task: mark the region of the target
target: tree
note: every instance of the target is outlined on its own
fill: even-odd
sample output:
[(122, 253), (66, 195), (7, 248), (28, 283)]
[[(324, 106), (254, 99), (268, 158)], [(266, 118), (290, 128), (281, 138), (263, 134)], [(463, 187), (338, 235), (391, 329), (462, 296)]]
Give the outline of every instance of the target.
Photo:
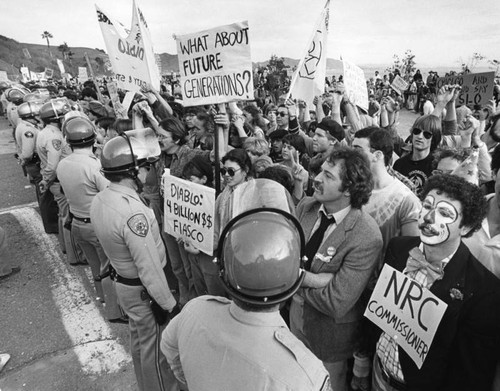
[(396, 53), (393, 57), (393, 65), (385, 70), (393, 73), (397, 69), (401, 76), (405, 81), (409, 82), (413, 76), (416, 70), (416, 66), (415, 57), (411, 50), (407, 50), (401, 59)]
[(261, 87), (270, 92), (276, 103), (279, 99), (280, 95), (284, 93), (287, 86), (287, 80), (288, 80), (286, 68), (290, 67), (284, 63), (284, 58), (273, 54), (268, 62), (268, 65), (259, 67), (258, 72), (262, 76), (260, 80), (256, 80), (259, 84), (264, 83), (258, 87)]
[(481, 61), (486, 59), (487, 58), (479, 53), (476, 52), (471, 55), (467, 61), (465, 61), (461, 58), (460, 57), (459, 61), (461, 64), (462, 71), (459, 74), (463, 75), (464, 74), (472, 73), (474, 69)]
[(50, 45), (49, 38), (53, 38), (53, 36), (50, 32), (46, 31), (44, 31), (41, 36), (42, 36), (43, 39), (46, 39), (47, 43), (47, 46), (50, 54), (52, 57), (52, 54), (50, 50)]
[(70, 49), (67, 43), (65, 41), (63, 44), (59, 45), (58, 50), (62, 53), (63, 57), (64, 60), (68, 59), (68, 52), (70, 52)]

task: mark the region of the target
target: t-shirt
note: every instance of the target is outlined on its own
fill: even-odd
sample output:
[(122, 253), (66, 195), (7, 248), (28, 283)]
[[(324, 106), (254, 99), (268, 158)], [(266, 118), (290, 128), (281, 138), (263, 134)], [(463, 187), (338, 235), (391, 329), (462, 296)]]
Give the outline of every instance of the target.
[(433, 158), (431, 153), (425, 158), (421, 160), (415, 161), (411, 160), (411, 153), (395, 161), (393, 168), (410, 179), (414, 183), (417, 190), (417, 195), (420, 194), (426, 182), (428, 177), (432, 174), (432, 164)]
[(387, 186), (381, 189), (374, 189), (369, 201), (362, 209), (373, 217), (380, 229), (382, 234), (384, 247), (381, 253), (381, 261), (378, 266), (381, 268), (387, 244), (393, 238), (401, 235), (401, 227), (408, 223), (417, 221), (421, 206), (419, 199), (409, 188), (396, 178), (393, 178), (392, 182)]

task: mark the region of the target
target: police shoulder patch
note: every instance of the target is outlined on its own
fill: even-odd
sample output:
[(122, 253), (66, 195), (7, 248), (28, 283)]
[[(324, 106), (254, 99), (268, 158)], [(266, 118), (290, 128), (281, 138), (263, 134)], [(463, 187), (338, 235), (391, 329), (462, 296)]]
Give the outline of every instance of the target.
[(54, 148), (54, 149), (58, 151), (62, 149), (61, 148), (62, 141), (57, 139), (53, 139), (52, 141), (52, 145)]
[(32, 138), (34, 137), (34, 133), (31, 131), (26, 131), (24, 134), (25, 137), (28, 138)]
[(127, 222), (127, 224), (131, 231), (135, 234), (141, 237), (145, 237), (147, 234), (149, 230), (149, 225), (145, 215), (141, 213), (140, 213), (131, 217)]

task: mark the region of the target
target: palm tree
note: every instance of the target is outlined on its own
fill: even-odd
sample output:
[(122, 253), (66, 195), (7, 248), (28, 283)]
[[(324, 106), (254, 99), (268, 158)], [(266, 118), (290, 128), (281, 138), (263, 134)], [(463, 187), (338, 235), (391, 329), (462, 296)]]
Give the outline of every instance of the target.
[(53, 36), (50, 32), (46, 31), (44, 31), (41, 36), (42, 36), (42, 38), (46, 39), (48, 48), (50, 55), (52, 55), (51, 50), (50, 52), (50, 47), (49, 38), (53, 38)]

